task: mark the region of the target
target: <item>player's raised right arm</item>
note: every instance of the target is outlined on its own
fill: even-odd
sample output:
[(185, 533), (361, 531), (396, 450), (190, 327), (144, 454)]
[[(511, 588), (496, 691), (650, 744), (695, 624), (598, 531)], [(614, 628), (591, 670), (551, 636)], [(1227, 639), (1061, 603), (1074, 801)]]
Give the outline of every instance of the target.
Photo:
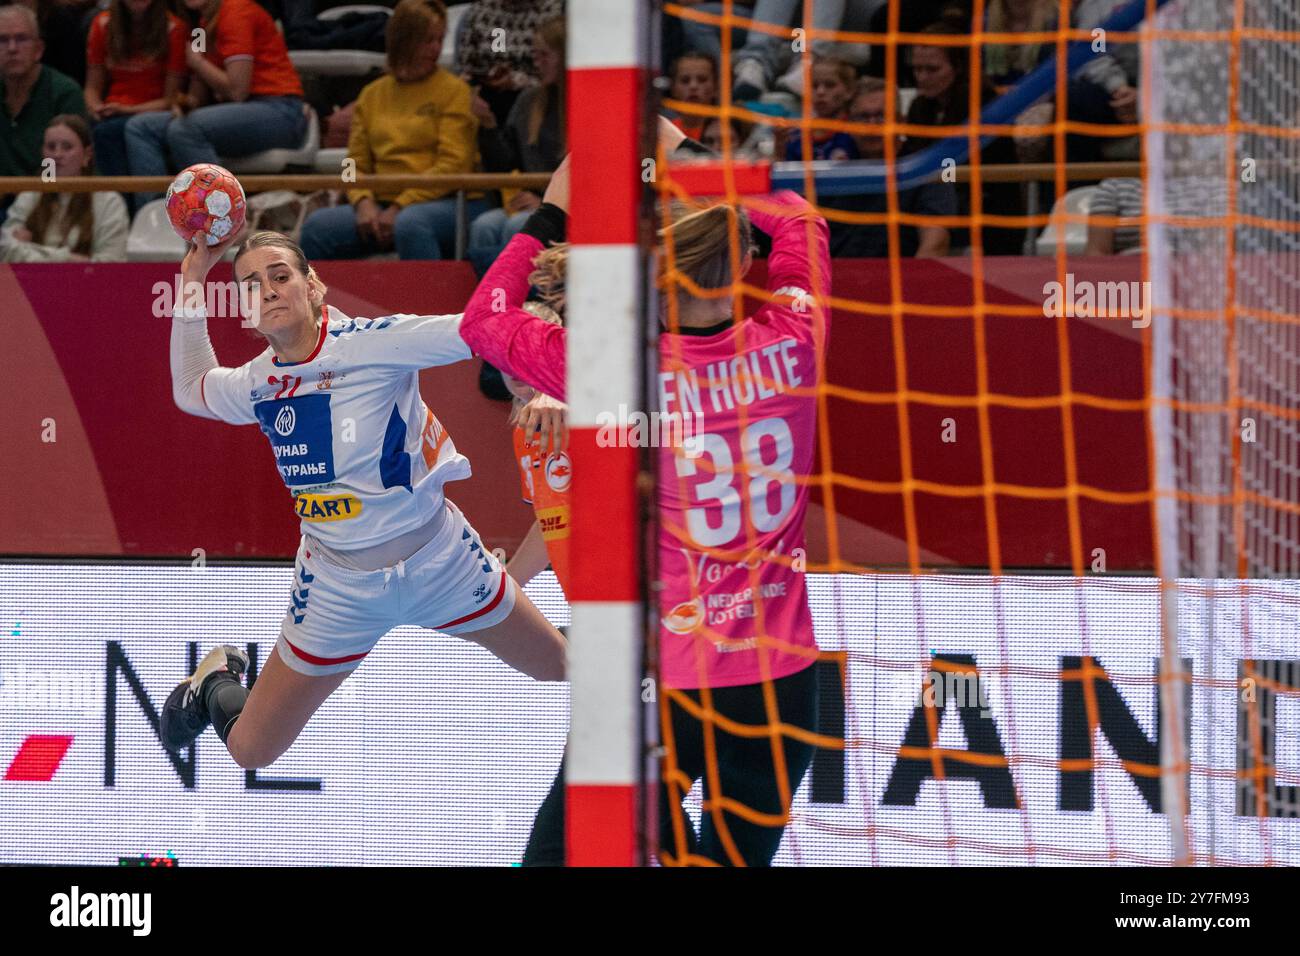
[(215, 373), (231, 374), (233, 370), (220, 368), (207, 331), (207, 316), (205, 307), (190, 309), (185, 307), (191, 290), (203, 290), (211, 267), (220, 259), (234, 236), (215, 246), (207, 247), (203, 233), (197, 233), (181, 264), (182, 300), (174, 303), (170, 343), (170, 361), (174, 402), (183, 411), (201, 417), (230, 421), (234, 419), (241, 421), (251, 420), (251, 416), (220, 414), (207, 399), (206, 392), (209, 378)]
[(553, 175), (542, 205), (508, 244), (485, 274), (467, 304), (460, 328), (461, 337), (475, 352), (506, 373), (558, 399), (565, 399), (565, 330), (524, 310), (534, 258), (550, 243), (564, 240), (568, 201), (568, 161), (566, 157)]
[(825, 219), (802, 197), (790, 191), (778, 191), (746, 204), (746, 210), (754, 224), (772, 238), (772, 248), (768, 260), (767, 288), (771, 291), (793, 287), (824, 298), (830, 295), (831, 262), (829, 252), (829, 230)]

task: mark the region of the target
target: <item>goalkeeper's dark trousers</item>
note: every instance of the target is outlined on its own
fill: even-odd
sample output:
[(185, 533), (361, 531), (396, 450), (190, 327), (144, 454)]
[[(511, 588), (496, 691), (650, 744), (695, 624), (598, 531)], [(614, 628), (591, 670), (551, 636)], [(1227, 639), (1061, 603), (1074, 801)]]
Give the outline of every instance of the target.
[[(671, 755), (675, 768), (672, 800), (668, 781), (660, 783), (659, 817), (659, 859), (666, 864), (689, 864), (701, 857), (723, 865), (769, 866), (780, 844), (785, 828), (754, 823), (728, 808), (705, 810), (698, 834), (679, 802), (689, 788), (679, 775), (693, 782), (703, 777), (703, 794), (706, 802), (721, 795), (749, 809), (773, 816), (783, 812), (770, 736), (740, 737), (714, 724), (713, 733), (721, 794), (714, 794), (708, 780), (704, 724), (671, 698), (669, 704), (673, 738)], [(525, 866), (556, 866), (564, 864), (564, 761), (538, 812), (522, 861)], [(818, 702), (816, 668), (811, 666), (773, 682), (780, 721), (815, 733)], [(754, 727), (770, 726), (761, 683), (712, 690), (713, 709), (733, 722)], [(785, 780), (792, 798), (815, 753), (813, 745), (784, 736)], [(699, 705), (699, 690), (681, 692)], [(661, 780), (667, 781), (670, 769), (666, 759), (661, 768)], [(728, 835), (736, 857), (728, 850)]]

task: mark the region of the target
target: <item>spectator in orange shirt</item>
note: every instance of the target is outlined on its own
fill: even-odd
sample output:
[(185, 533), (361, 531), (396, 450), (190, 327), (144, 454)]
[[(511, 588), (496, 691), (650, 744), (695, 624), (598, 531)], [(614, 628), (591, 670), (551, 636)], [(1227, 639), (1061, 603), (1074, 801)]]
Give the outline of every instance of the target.
[(166, 175), (197, 163), (219, 163), (222, 157), (238, 157), (273, 148), (296, 148), (300, 146), (307, 126), (302, 87), (282, 37), (269, 14), (254, 0), (184, 0), (185, 6), (199, 14), (206, 49), (199, 53), (191, 43), (186, 46), (186, 63), (192, 73), (189, 94), (168, 113), (142, 113), (131, 118), (125, 126), (129, 166), (133, 175)]
[(87, 110), (93, 121), (95, 163), (101, 175), (121, 176), (130, 174), (126, 151), (125, 128), (131, 116), (157, 111), (169, 116), (169, 105), (176, 99), (186, 72), (185, 51), (188, 32), (180, 19), (168, 11), (166, 0), (113, 0), (109, 8), (97, 14), (91, 24), (87, 48), (87, 74), (84, 92)]

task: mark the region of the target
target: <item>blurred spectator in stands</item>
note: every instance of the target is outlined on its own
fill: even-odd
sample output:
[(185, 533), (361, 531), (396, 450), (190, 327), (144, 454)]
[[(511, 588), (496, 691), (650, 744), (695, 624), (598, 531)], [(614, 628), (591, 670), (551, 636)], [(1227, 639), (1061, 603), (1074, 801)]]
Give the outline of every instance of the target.
[(45, 130), (53, 116), (68, 113), (85, 115), (85, 105), (81, 88), (72, 79), (41, 62), (44, 47), (35, 13), (26, 6), (0, 5), (0, 94), (3, 98), (3, 133), (0, 137), (0, 176), (27, 176), (40, 174)]
[[(665, 75), (671, 74), (671, 65), (683, 52), (692, 51), (704, 53), (712, 57), (715, 63), (721, 61), (722, 54), (720, 26), (672, 16), (665, 13), (663, 20), (664, 34), (662, 44), (664, 71)], [(720, 2), (705, 2), (701, 0), (679, 0), (680, 5), (690, 7), (695, 11), (719, 16), (724, 13), (724, 4)], [(731, 30), (731, 50), (735, 51), (744, 45), (746, 34), (744, 26), (733, 26)], [(735, 2), (732, 7), (732, 15), (739, 19), (750, 19), (752, 12), (752, 3)]]
[[(906, 0), (897, 4), (898, 11), (898, 32), (903, 33), (919, 33), (944, 19), (963, 23), (968, 33), (972, 20), (972, 0)], [(903, 46), (896, 46), (896, 80), (898, 88), (914, 88), (917, 84)], [(881, 44), (872, 46), (866, 75), (885, 78), (887, 47)], [(880, 3), (871, 14), (869, 32), (883, 34), (889, 30), (890, 3)]]
[(99, 11), (98, 0), (17, 0), (36, 11), (46, 46), (41, 62), (68, 76), (80, 85), (84, 85), (86, 73), (86, 43), (91, 21)]
[[(985, 12), (985, 33), (1039, 33), (1056, 31), (1058, 22), (1058, 0), (990, 0)], [(1055, 52), (1055, 44), (1035, 41), (1018, 44), (989, 43), (983, 49), (983, 71), (996, 87), (1011, 86)]]
[(385, 33), (389, 14), (379, 9), (365, 9), (375, 6), (393, 6), (392, 2), (377, 5), (365, 4), (361, 10), (350, 11), (329, 19), (320, 19), (319, 15), (332, 7), (343, 5), (332, 0), (287, 0), (282, 5), (284, 14), (282, 23), (286, 44), (291, 51), (306, 50), (361, 50), (381, 53), (385, 51)]
[[(1106, 51), (1081, 68), (1072, 79), (1069, 90), (1069, 120), (1109, 124), (1135, 124), (1138, 119), (1139, 46), (1134, 43), (1114, 44), (1107, 42)], [(1125, 137), (1076, 137), (1070, 161), (1107, 160), (1136, 160), (1139, 155), (1139, 137), (1135, 134)], [(1074, 26), (1079, 29), (1093, 30), (1106, 21), (1116, 9), (1126, 4), (1127, 0), (1078, 0), (1073, 13)]]
[[(483, 100), (475, 98), (474, 111), (480, 123), (478, 142), (484, 170), (490, 172), (553, 172), (566, 153), (565, 132), (565, 20), (558, 18), (543, 23), (536, 34), (534, 60), (541, 84), (524, 90), (515, 102), (505, 125), (499, 124)], [(470, 230), (468, 255), (478, 275), (482, 275), (511, 238), (521, 229), (531, 214), (541, 203), (541, 190), (519, 190), (512, 195), (503, 207), (486, 210), (474, 220)]]
[[(830, 219), (830, 249), (834, 257), (887, 257), (890, 253), (888, 226), (884, 223), (846, 223)], [(957, 193), (953, 184), (937, 181), (896, 192), (899, 213), (921, 216), (956, 216), (958, 209)], [(946, 255), (951, 244), (947, 227), (899, 223), (898, 231), (898, 251), (901, 256), (918, 258)], [(848, 119), (853, 122), (879, 126), (885, 122), (888, 91), (884, 79), (864, 76), (858, 83), (849, 108)], [(856, 213), (884, 214), (888, 211), (887, 195), (883, 192), (851, 196), (822, 197), (819, 202), (827, 208)], [(877, 133), (864, 133), (855, 136), (856, 151), (862, 159), (882, 161), (886, 160), (885, 139)], [(894, 159), (900, 154), (896, 144)]]
[[(812, 114), (814, 118), (826, 120), (842, 120), (846, 118), (848, 105), (853, 96), (857, 77), (856, 69), (851, 63), (834, 57), (816, 56), (812, 66)], [(813, 129), (809, 160), (847, 160), (859, 158), (857, 143), (848, 132), (825, 129)], [(778, 130), (775, 156), (790, 161), (805, 161), (802, 130), (783, 127)]]
[[(182, 21), (168, 11), (166, 0), (113, 0), (108, 10), (100, 12), (92, 21), (87, 52), (87, 78), (84, 93), (88, 111), (95, 124), (93, 128), (96, 164), (102, 176), (130, 176), (125, 137), (126, 122), (134, 115), (158, 111), (170, 116), (170, 105), (177, 98), (187, 71), (185, 52), (189, 33)], [(135, 197), (127, 194), (129, 207)]]
[[(1139, 50), (1137, 44), (1108, 44), (1104, 53), (1094, 58), (1069, 78), (1067, 92), (1068, 106), (1067, 117), (1070, 121), (1102, 125), (1135, 124), (1138, 117), (1138, 98)], [(1070, 162), (1091, 162), (1107, 160), (1137, 160), (1139, 153), (1139, 137), (1135, 134), (1123, 136), (1104, 136), (1067, 132), (1066, 160)], [(1072, 27), (1090, 32), (1104, 22), (1126, 0), (1078, 0), (1072, 15)], [(1021, 160), (1027, 162), (1052, 161), (1053, 142), (1049, 135), (1027, 133), (1016, 137)], [(1021, 114), (1018, 122), (1039, 125), (1051, 123), (1056, 115), (1056, 104), (1050, 98)]]
[(475, 0), (460, 22), (455, 51), (455, 72), (483, 98), (500, 123), (506, 123), (515, 100), (523, 89), (537, 83), (539, 79), (533, 59), (533, 37), (542, 23), (564, 16), (564, 0)]
[[(168, 112), (142, 112), (128, 119), (125, 134), (129, 167), (133, 175), (163, 176), (197, 163), (221, 163), (224, 157), (239, 157), (274, 148), (297, 149), (302, 143), (308, 121), (304, 111), (302, 87), (282, 37), (269, 13), (253, 0), (184, 0), (185, 7), (199, 13), (206, 51), (197, 52), (192, 44), (186, 44), (186, 62), (191, 74), (188, 93)], [(137, 195), (137, 203), (148, 201)]]
[[(792, 32), (797, 29), (802, 32), (805, 21), (800, 0), (756, 0), (753, 7), (753, 20), (791, 29), (790, 33), (768, 33), (758, 30), (749, 30), (744, 46), (733, 53), (734, 84), (733, 101), (757, 100), (775, 85), (798, 97), (803, 95), (802, 67), (799, 56), (809, 44)], [(873, 0), (816, 0), (812, 8), (812, 26), (815, 30), (867, 32), (876, 4)], [(866, 64), (871, 51), (867, 45), (818, 39), (810, 43), (813, 54), (820, 57), (834, 57), (860, 67)]]
[[(961, 126), (969, 120), (969, 47), (919, 44), (909, 50), (910, 67), (916, 79), (918, 93), (908, 109), (907, 124), (927, 126)], [(1020, 182), (983, 182), (981, 192), (983, 214), (1004, 216), (1024, 216), (1025, 209)], [(983, 253), (991, 255), (1020, 253), (1023, 249), (1025, 229), (984, 226), (981, 231)], [(982, 166), (1017, 163), (1015, 145), (1009, 137), (997, 137), (981, 150), (979, 161)], [(966, 26), (954, 15), (928, 27), (921, 32), (937, 36), (966, 36)], [(950, 137), (908, 136), (904, 150), (909, 153), (922, 150)], [(969, 216), (971, 209), (969, 182), (958, 186), (959, 214)], [(986, 104), (997, 96), (987, 77), (982, 76), (979, 103)], [(970, 233), (965, 229), (953, 231), (953, 244), (956, 249), (970, 244)]]
[[(1058, 0), (990, 0), (985, 19), (985, 30), (992, 33), (1023, 33), (1055, 31), (1058, 27)], [(984, 73), (997, 88), (1011, 87), (1056, 51), (1055, 43), (1028, 42), (1023, 44), (988, 44), (983, 51)], [(1050, 141), (1041, 134), (1025, 131), (1025, 127), (1043, 126), (1050, 123), (1054, 112), (1051, 96), (1056, 91), (1053, 83), (1051, 94), (1021, 112), (1015, 119), (1018, 129), (1013, 138), (1016, 145), (1018, 158), (1023, 162), (1047, 161)]]
[[(115, 192), (31, 192), (20, 193), (9, 209), (0, 236), (0, 261), (16, 262), (125, 261), (129, 218), (124, 200)], [(93, 144), (89, 124), (80, 115), (67, 114), (53, 117), (43, 134), (43, 157), (52, 161), (55, 179), (91, 175), (93, 171)]]
[[(467, 174), (474, 170), (477, 124), (472, 112), (470, 87), (455, 75), (437, 65), (446, 33), (446, 9), (440, 0), (401, 0), (390, 19), (387, 36), (388, 74), (365, 86), (356, 102), (347, 152), (360, 174)], [(380, 190), (348, 189), (349, 204), (325, 208), (311, 214), (302, 227), (301, 246), (310, 259), (354, 258), (395, 248), (401, 259), (439, 259), (453, 256), (456, 233), (456, 199), (448, 189), (409, 188)], [(488, 208), (481, 197), (467, 201), (467, 214), (471, 219)]]
[[(718, 101), (718, 62), (710, 55), (697, 51), (688, 51), (677, 58), (670, 67), (669, 78), (671, 82), (668, 98), (702, 106), (716, 106)], [(703, 130), (707, 117), (676, 111), (668, 107), (663, 107), (660, 112), (689, 137), (698, 141)]]
[[(1098, 185), (1090, 201), (1086, 255), (1106, 255), (1139, 252), (1142, 247), (1143, 190), (1141, 180), (1136, 178), (1106, 178)], [(1117, 224), (1102, 224), (1092, 221), (1095, 217), (1113, 217), (1128, 221)]]
[(753, 130), (750, 126), (734, 118), (727, 119), (731, 130), (730, 151), (724, 150), (723, 134), (724, 124), (721, 118), (714, 117), (708, 120), (703, 127), (699, 139), (700, 143), (720, 156), (726, 155), (731, 157), (744, 156), (750, 153), (749, 140)]

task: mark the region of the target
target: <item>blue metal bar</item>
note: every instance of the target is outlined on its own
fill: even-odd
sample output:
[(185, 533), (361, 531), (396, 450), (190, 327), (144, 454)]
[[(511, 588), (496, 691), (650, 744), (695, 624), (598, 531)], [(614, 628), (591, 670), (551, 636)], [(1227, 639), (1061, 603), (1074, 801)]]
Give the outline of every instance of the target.
[[(818, 196), (858, 195), (886, 192), (888, 185), (884, 162), (879, 160), (816, 161), (809, 164), (790, 162), (774, 163), (772, 170), (772, 188), (803, 192), (806, 172), (811, 166)], [(986, 106), (980, 116), (980, 124), (1001, 125), (1011, 123), (1021, 112), (1055, 89), (1057, 61), (1054, 54), (1020, 80), (1016, 86)], [(968, 158), (970, 142), (968, 135), (960, 134), (934, 144), (919, 152), (900, 158), (895, 165), (896, 186), (900, 191), (936, 179), (945, 158), (961, 164)], [(1148, 0), (1132, 0), (1113, 14), (1099, 26), (1107, 32), (1128, 32), (1144, 19)], [(1089, 41), (1075, 40), (1068, 43), (1066, 73), (1071, 76), (1098, 54)], [(981, 148), (997, 137), (986, 135), (980, 138)], [(1163, 6), (1169, 0), (1156, 0), (1156, 8)]]

